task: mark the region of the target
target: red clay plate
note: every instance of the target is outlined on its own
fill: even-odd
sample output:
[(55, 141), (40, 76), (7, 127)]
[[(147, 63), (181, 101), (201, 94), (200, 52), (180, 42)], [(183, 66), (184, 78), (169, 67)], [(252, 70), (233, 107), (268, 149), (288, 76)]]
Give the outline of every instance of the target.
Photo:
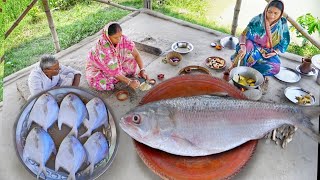
[[(218, 154), (201, 157), (189, 157), (173, 155), (150, 147), (135, 141), (134, 142), (137, 153), (146, 165), (155, 173), (164, 179), (183, 179), (194, 180), (199, 179), (203, 180), (210, 179), (226, 179), (231, 177), (241, 170), (242, 167), (246, 164), (253, 154), (258, 142), (256, 139), (231, 150)], [(140, 104), (144, 104), (150, 102), (165, 99), (186, 96), (220, 93), (228, 93), (229, 96), (240, 99), (245, 99), (245, 96), (236, 88), (223, 80), (204, 74), (199, 74), (195, 75), (185, 75), (172, 78), (157, 85), (146, 94), (141, 101)]]

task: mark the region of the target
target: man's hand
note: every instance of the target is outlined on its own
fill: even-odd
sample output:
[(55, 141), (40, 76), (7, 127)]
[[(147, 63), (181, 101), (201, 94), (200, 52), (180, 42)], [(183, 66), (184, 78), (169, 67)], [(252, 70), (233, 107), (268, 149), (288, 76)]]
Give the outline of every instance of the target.
[(79, 86), (80, 82), (81, 74), (76, 74), (74, 75), (74, 79), (72, 85), (73, 86)]

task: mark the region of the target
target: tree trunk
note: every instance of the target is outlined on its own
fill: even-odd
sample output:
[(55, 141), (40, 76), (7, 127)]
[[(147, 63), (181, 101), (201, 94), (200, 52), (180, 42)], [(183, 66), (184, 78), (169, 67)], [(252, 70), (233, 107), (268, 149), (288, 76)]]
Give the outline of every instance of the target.
[(231, 35), (234, 36), (235, 36), (237, 27), (238, 25), (238, 18), (241, 6), (241, 4), (242, 0), (237, 0), (236, 3), (234, 10), (233, 22), (232, 23)]
[(50, 10), (48, 3), (48, 0), (42, 0), (47, 18), (50, 30), (51, 30), (51, 32), (54, 44), (56, 52), (60, 52), (61, 49), (60, 48), (58, 36), (55, 28), (52, 16)]
[(144, 0), (144, 8), (146, 8), (152, 10), (152, 1), (150, 0)]

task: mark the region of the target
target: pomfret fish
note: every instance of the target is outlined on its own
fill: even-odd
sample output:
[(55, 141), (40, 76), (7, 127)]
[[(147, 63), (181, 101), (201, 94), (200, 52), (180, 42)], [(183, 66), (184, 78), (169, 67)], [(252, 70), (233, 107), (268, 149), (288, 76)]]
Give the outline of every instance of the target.
[(64, 124), (73, 129), (70, 131), (70, 135), (75, 135), (77, 138), (78, 132), (78, 128), (81, 124), (86, 117), (87, 119), (87, 110), (84, 104), (80, 98), (76, 95), (71, 93), (64, 97), (60, 105), (60, 109), (58, 117), (58, 127), (60, 131), (63, 123)]
[(86, 105), (86, 106), (89, 116), (89, 120), (85, 119), (83, 123), (87, 130), (80, 138), (88, 136), (90, 136), (93, 130), (94, 130), (102, 125), (104, 125), (107, 129), (108, 123), (108, 115), (106, 107), (103, 101), (99, 98), (92, 98)]
[(37, 176), (37, 178), (39, 178), (42, 171), (46, 177), (47, 175), (46, 169), (45, 165), (49, 158), (52, 153), (56, 154), (56, 149), (53, 140), (49, 134), (46, 131), (39, 127), (34, 127), (29, 133), (26, 139), (26, 143), (24, 148), (23, 151), (23, 159), (25, 163), (29, 158), (39, 164), (39, 168)]
[(259, 139), (272, 130), (277, 128), (284, 124), (294, 125), (298, 127), (314, 139), (320, 141), (319, 136), (312, 128), (311, 118), (318, 117), (320, 113), (320, 107), (310, 107), (292, 106), (281, 104), (258, 102), (206, 96), (196, 96), (192, 97), (169, 99), (150, 103), (137, 107), (122, 117), (120, 121), (120, 127), (129, 135), (136, 140), (151, 147), (165, 151), (172, 154), (187, 156), (203, 156), (223, 152), (236, 147), (250, 140)]
[(85, 142), (84, 147), (87, 153), (88, 161), (90, 163), (89, 167), (90, 171), (90, 176), (93, 172), (95, 164), (99, 162), (103, 159), (108, 157), (109, 149), (108, 141), (106, 139), (104, 135), (100, 132), (97, 132), (95, 133), (89, 137), (89, 139)]
[(73, 136), (69, 135), (64, 138), (64, 139), (61, 143), (61, 144), (58, 151), (55, 162), (55, 171), (57, 171), (61, 167), (69, 173), (68, 179), (76, 180), (76, 176), (75, 175), (81, 166), (86, 160), (87, 156), (84, 148), (78, 139)]
[(44, 93), (37, 99), (30, 113), (27, 125), (29, 129), (33, 121), (39, 125), (46, 131), (58, 118), (59, 108), (58, 104), (52, 95), (48, 93)]

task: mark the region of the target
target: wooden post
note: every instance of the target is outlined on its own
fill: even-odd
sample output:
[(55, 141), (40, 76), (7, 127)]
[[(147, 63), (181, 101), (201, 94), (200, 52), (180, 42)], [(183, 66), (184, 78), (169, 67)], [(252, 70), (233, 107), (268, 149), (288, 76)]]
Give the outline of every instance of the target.
[(150, 0), (144, 0), (144, 8), (146, 8), (152, 10), (152, 1)]
[(34, 5), (37, 1), (38, 0), (33, 0), (27, 7), (23, 12), (13, 24), (5, 34), (5, 38), (4, 36), (5, 40), (11, 33), (14, 29), (20, 22), (29, 11)]
[(52, 37), (53, 39), (56, 52), (59, 52), (60, 50), (59, 40), (57, 34), (54, 24), (50, 10), (48, 3), (48, 0), (42, 0), (47, 18), (50, 30), (51, 30)]
[[(313, 37), (312, 38), (305, 29), (287, 14), (288, 13), (283, 12), (283, 17), (285, 17), (292, 25), (293, 26), (305, 37), (314, 45), (318, 48), (320, 49), (320, 42), (315, 40)], [(268, 2), (271, 0), (264, 0)]]
[(234, 10), (233, 22), (232, 23), (231, 35), (234, 36), (235, 36), (237, 27), (238, 25), (238, 18), (241, 6), (241, 4), (242, 0), (237, 0), (236, 3)]

